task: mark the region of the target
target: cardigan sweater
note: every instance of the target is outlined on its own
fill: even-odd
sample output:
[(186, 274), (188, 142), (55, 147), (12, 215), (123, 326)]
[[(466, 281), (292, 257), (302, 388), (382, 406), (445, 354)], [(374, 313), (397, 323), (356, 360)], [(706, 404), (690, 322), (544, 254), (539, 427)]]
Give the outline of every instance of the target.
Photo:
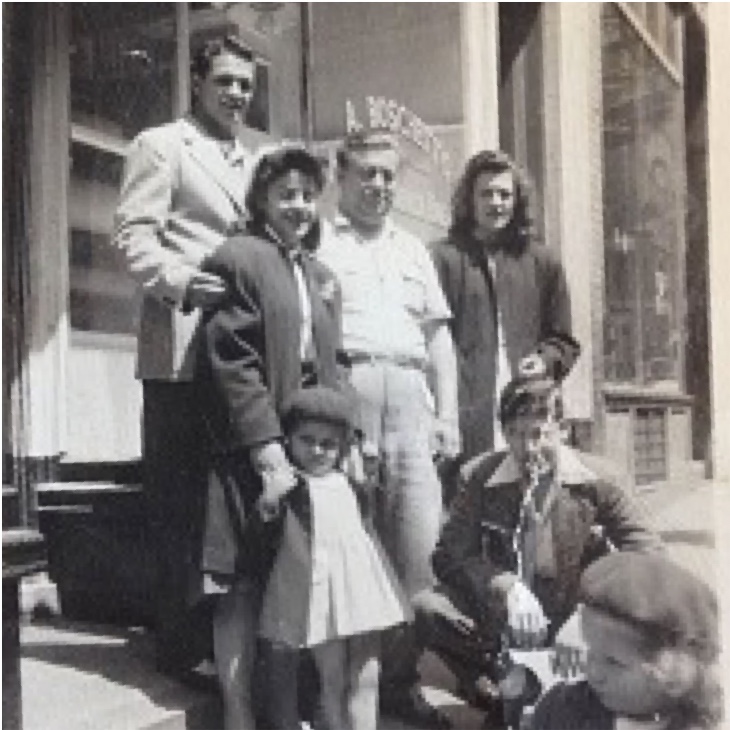
[[(543, 524), (550, 530), (551, 550), (539, 554), (531, 589), (551, 623), (551, 635), (555, 634), (577, 606), (580, 575), (587, 565), (607, 548), (606, 538), (618, 550), (663, 550), (659, 536), (648, 528), (642, 514), (621, 487), (616, 486), (601, 459), (563, 446), (559, 455), (558, 489)], [(453, 503), (450, 516), (443, 529), (432, 560), (437, 578), (464, 597), (489, 637), (499, 637), (506, 621), (506, 595), (508, 588), (501, 579), (504, 573), (516, 574), (518, 561), (513, 540), (518, 523), (523, 493), (522, 478), (509, 451), (497, 451), (479, 457), (465, 466), (462, 474), (463, 484)]]

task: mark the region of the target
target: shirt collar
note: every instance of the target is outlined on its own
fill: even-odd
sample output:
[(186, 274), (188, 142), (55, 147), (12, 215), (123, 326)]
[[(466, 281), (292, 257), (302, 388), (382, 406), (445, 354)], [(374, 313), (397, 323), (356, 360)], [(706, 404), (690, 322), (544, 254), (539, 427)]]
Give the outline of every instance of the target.
[(273, 228), (267, 223), (264, 226), (264, 230), (271, 240), (277, 247), (283, 256), (294, 262), (300, 262), (303, 253), (300, 247), (291, 248), (287, 246)]
[[(588, 482), (594, 482), (598, 480), (597, 475), (582, 463), (574, 450), (562, 444), (558, 447), (558, 482), (562, 484), (580, 484)], [(485, 486), (490, 487), (518, 482), (523, 477), (514, 457), (510, 452), (506, 452), (506, 456), (492, 475), (487, 481)]]
[(232, 145), (228, 145), (225, 149), (225, 156), (229, 163), (232, 165), (242, 164), (245, 160), (246, 156), (245, 149), (238, 138), (234, 138)]

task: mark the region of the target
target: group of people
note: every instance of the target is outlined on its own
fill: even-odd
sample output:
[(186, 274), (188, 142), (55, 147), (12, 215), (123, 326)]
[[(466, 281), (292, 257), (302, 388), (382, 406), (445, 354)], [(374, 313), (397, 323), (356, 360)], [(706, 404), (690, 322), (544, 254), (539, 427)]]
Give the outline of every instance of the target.
[[(445, 239), (428, 245), (396, 225), (391, 216), (401, 160), (396, 142), (383, 131), (351, 133), (337, 152), (338, 213), (331, 222), (320, 219), (317, 203), (326, 181), (320, 162), (301, 144), (285, 144), (249, 151), (237, 138), (254, 90), (254, 58), (237, 37), (212, 38), (192, 57), (193, 108), (183, 119), (140, 133), (129, 150), (113, 239), (143, 290), (138, 367), (144, 394), (144, 483), (158, 562), (157, 655), (161, 671), (186, 671), (212, 648), (228, 730), (299, 728), (304, 715), (325, 729), (375, 730), (380, 710), (422, 727), (448, 728), (449, 718), (428, 702), (419, 683), (418, 661), (426, 648), (438, 654), (455, 675), (463, 699), (485, 711), (485, 728), (505, 724), (505, 652), (511, 647), (547, 646), (580, 605), (589, 654), (586, 686), (557, 687), (540, 700), (533, 723), (543, 730), (708, 727), (715, 718), (710, 668), (717, 655), (716, 609), (710, 589), (667, 561), (660, 542), (600, 461), (562, 443), (560, 384), (581, 351), (571, 332), (569, 293), (561, 263), (535, 236), (527, 181), (504, 153), (484, 151), (470, 159), (453, 196), (453, 222)], [(663, 589), (643, 590), (648, 576)]]

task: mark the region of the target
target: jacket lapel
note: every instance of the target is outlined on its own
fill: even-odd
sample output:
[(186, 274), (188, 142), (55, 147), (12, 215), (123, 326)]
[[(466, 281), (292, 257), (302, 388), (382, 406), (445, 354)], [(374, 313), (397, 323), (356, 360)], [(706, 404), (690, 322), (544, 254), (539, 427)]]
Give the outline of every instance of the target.
[(181, 121), (184, 126), (182, 138), (184, 146), (190, 157), (211, 180), (227, 195), (237, 212), (242, 215), (246, 212), (244, 202), (247, 184), (246, 160), (238, 167), (232, 167), (227, 163), (219, 146), (210, 138), (204, 136), (194, 123), (186, 119)]
[[(545, 516), (551, 522), (554, 564), (549, 556), (540, 556), (541, 570), (556, 576), (573, 574), (578, 570), (584, 546), (588, 538), (593, 520), (590, 505), (573, 499), (565, 489), (557, 488), (552, 498), (552, 502)], [(487, 480), (485, 493), (492, 508), (489, 512), (495, 516), (495, 521), (500, 527), (514, 530), (515, 526), (506, 515), (518, 514), (521, 497), (521, 479), (518, 466), (511, 453), (507, 452), (505, 457)], [(579, 484), (595, 480), (595, 474), (583, 465), (572, 450), (561, 445), (558, 456), (560, 484)], [(498, 500), (488, 491), (496, 487), (504, 490)], [(504, 511), (494, 508), (499, 503)]]

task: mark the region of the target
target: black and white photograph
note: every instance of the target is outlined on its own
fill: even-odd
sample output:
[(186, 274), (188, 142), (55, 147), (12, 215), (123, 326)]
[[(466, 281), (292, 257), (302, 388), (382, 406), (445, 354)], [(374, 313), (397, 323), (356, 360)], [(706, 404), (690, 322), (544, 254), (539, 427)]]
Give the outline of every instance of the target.
[(730, 535), (730, 392), (726, 378), (730, 301), (727, 291), (730, 152), (724, 130), (730, 117), (730, 10), (720, 2), (408, 2), (6, 3), (2, 3), (3, 235), (3, 601), (2, 730), (719, 730), (730, 725), (726, 705)]

